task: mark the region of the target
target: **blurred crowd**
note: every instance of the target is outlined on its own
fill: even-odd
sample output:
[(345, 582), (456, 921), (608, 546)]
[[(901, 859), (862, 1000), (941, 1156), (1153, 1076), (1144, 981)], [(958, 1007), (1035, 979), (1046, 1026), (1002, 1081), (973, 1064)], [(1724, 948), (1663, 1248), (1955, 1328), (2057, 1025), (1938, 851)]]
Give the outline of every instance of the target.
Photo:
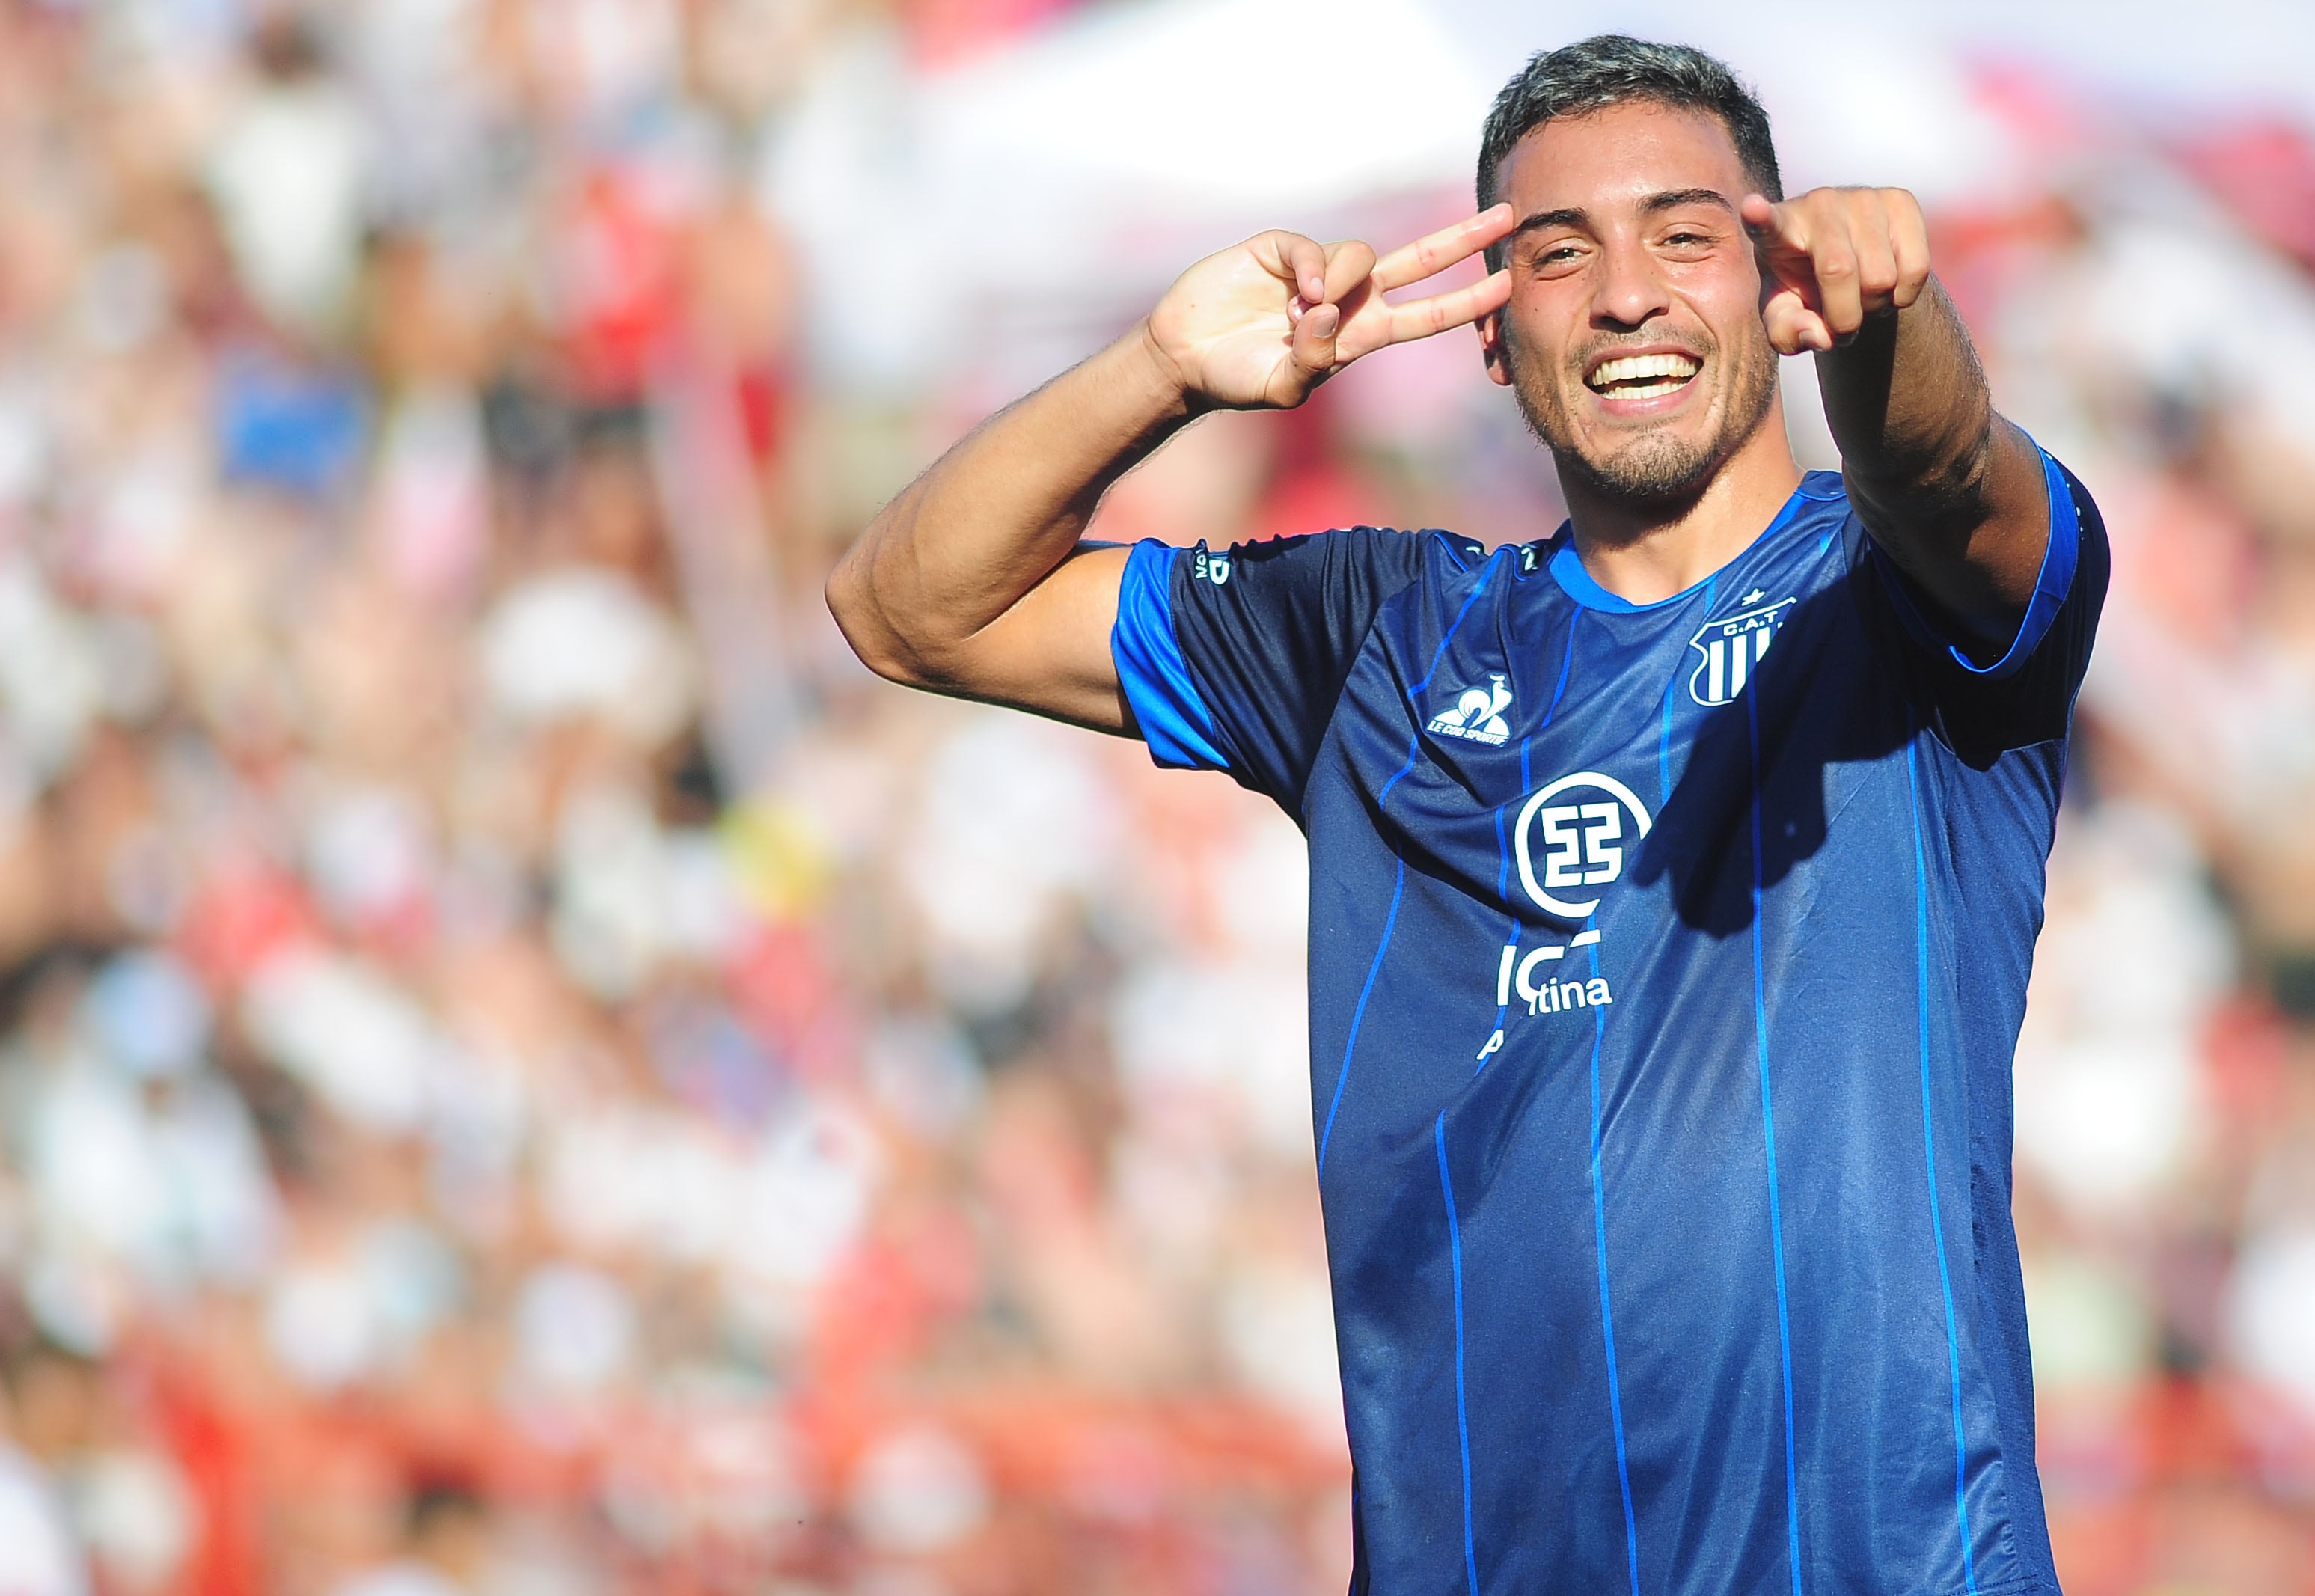
[[(819, 600), (824, 572), (867, 513), (989, 401), (985, 376), (909, 395), (846, 384), (812, 347), (812, 287), (763, 178), (765, 147), (821, 63), (873, 39), (910, 74), (935, 74), (1050, 23), (1060, 0), (0, 0), (0, 1591), (13, 1596), (609, 1596), (630, 1591), (884, 1596), (1326, 1592), (1348, 1571), (1347, 1485), (1304, 1078), (1301, 842), (1291, 823), (1219, 778), (1158, 775), (1137, 746), (889, 689), (851, 661)], [(2074, 1595), (2315, 1593), (2315, 412), (2296, 394), (2315, 350), (2315, 146), (2292, 128), (2210, 123), (2187, 138), (2109, 120), (2031, 80), (1988, 72), (1982, 90), (2019, 142), (2014, 190), (1937, 216), (1939, 268), (1974, 323), (2002, 404), (2092, 484), (2113, 526), (2117, 577), (2082, 716), (2018, 1080), (2018, 1194), (2059, 1563)], [(1378, 519), (1524, 540), (1557, 523), (1550, 474), (1496, 395), (1447, 385), (1411, 354), (1397, 377), (1347, 379), (1292, 416), (1204, 422), (1113, 497), (1108, 535), (1226, 540)]]

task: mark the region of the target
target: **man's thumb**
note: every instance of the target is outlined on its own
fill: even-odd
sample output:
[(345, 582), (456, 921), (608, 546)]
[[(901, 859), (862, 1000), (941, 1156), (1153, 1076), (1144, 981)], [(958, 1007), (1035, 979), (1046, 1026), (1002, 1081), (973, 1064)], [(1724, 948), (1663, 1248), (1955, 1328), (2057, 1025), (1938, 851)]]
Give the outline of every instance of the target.
[(1339, 306), (1326, 302), (1308, 309), (1294, 327), (1292, 348), (1296, 364), (1316, 376), (1330, 371), (1336, 360), (1335, 337), (1342, 319)]

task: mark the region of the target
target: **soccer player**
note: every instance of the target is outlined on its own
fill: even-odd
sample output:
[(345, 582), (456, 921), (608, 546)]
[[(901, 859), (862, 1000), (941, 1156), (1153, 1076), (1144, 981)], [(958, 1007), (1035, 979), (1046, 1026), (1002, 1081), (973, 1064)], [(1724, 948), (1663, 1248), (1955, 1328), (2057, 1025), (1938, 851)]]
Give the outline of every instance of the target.
[[(2010, 1079), (2074, 700), (2107, 579), (2104, 533), (2081, 485), (1992, 408), (1965, 329), (1933, 275), (1920, 209), (1903, 191), (1845, 188), (1783, 198), (1765, 114), (1723, 66), (1696, 50), (1604, 36), (1538, 57), (1502, 92), (1483, 130), (1476, 217), (1388, 254), (1271, 231), (1192, 266), (1133, 331), (956, 446), (878, 517), (829, 581), (833, 610), (863, 660), (891, 678), (1144, 738), (1160, 765), (1220, 768), (1282, 805), (1308, 833), (1314, 1120), (1354, 1478), (1354, 1592), (2002, 1595), (2056, 1590), (2038, 1485), (2019, 1267), (2010, 1218)], [(1079, 542), (1105, 487), (1205, 410), (1294, 406), (1353, 359), (1464, 324), (1555, 460), (1571, 514), (1553, 535), (1491, 552), (1456, 534), (1358, 528), (1223, 550)], [(1778, 355), (1813, 354), (1843, 471), (1803, 474), (1789, 450), (1775, 377)], [(1393, 305), (1385, 297), (1482, 249), (1495, 270), (1477, 286)]]

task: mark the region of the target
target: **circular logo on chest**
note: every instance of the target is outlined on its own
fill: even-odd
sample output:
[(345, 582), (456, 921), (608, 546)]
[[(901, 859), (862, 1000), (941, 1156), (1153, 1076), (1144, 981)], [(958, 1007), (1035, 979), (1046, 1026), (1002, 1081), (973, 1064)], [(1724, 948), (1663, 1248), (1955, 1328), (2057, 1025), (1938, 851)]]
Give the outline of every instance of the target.
[(1629, 846), (1648, 835), (1652, 822), (1646, 808), (1627, 785), (1604, 774), (1584, 770), (1555, 779), (1529, 798), (1520, 812), (1514, 837), (1521, 882), (1530, 898), (1545, 911), (1566, 919), (1583, 920), (1595, 909), (1601, 899), (1596, 890), (1620, 878)]

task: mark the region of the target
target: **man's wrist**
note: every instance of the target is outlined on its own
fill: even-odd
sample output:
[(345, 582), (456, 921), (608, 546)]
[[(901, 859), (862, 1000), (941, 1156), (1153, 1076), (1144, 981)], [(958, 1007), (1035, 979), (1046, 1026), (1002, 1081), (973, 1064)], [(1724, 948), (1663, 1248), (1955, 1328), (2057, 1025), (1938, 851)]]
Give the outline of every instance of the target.
[(1116, 346), (1131, 369), (1132, 382), (1156, 403), (1164, 421), (1191, 420), (1206, 409), (1185, 378), (1177, 361), (1157, 341), (1145, 317)]

